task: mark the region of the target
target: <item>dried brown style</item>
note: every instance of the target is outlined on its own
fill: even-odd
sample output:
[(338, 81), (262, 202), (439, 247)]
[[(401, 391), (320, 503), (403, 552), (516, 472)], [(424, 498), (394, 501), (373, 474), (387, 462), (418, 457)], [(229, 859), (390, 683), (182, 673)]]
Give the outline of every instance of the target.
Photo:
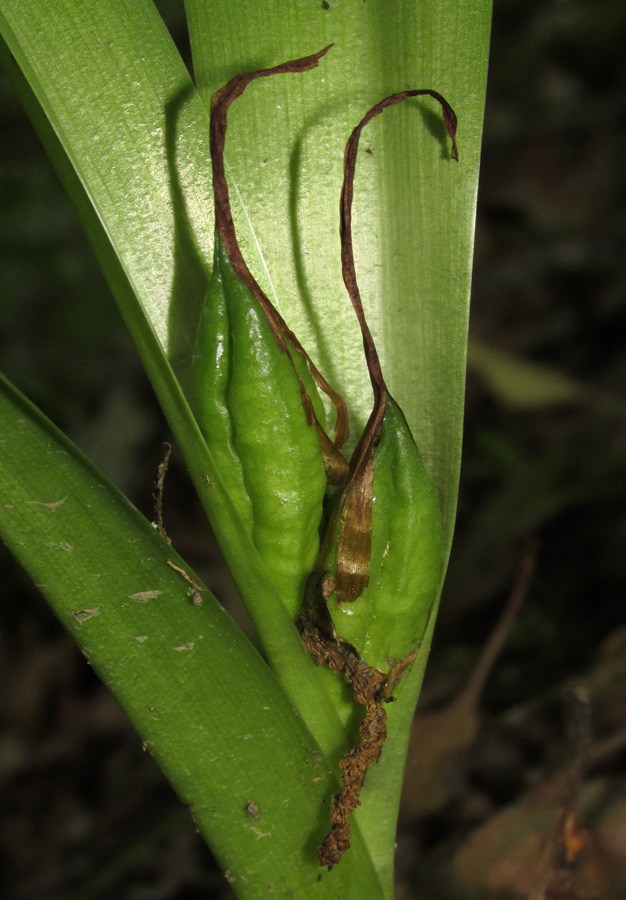
[[(352, 208), (354, 177), (360, 136), (364, 126), (386, 108), (411, 97), (426, 95), (434, 97), (442, 106), (445, 128), (452, 141), (451, 158), (458, 159), (455, 140), (456, 116), (446, 100), (437, 92), (426, 89), (405, 91), (391, 96), (372, 107), (353, 131), (346, 147), (344, 159), (344, 176), (340, 205), (341, 254), (343, 279), (361, 328), (365, 356), (374, 395), (374, 405), (369, 419), (350, 461), (350, 477), (335, 509), (318, 561), (318, 572), (311, 577), (299, 624), (304, 642), (317, 665), (327, 665), (332, 671), (340, 671), (352, 689), (355, 702), (366, 710), (357, 745), (340, 761), (343, 785), (331, 804), (331, 829), (318, 851), (320, 864), (333, 868), (350, 845), (349, 814), (360, 804), (360, 793), (368, 767), (378, 761), (387, 733), (386, 713), (382, 704), (391, 701), (394, 687), (416, 658), (418, 651), (415, 647), (391, 667), (387, 675), (379, 668), (367, 664), (353, 645), (337, 635), (327, 604), (331, 596), (335, 595), (337, 604), (357, 601), (369, 584), (372, 540), (372, 513), (375, 470), (375, 449), (379, 443), (390, 396), (383, 376), (378, 354), (365, 317), (356, 276), (352, 238)], [(336, 561), (333, 575), (323, 571), (329, 557), (336, 549)]]

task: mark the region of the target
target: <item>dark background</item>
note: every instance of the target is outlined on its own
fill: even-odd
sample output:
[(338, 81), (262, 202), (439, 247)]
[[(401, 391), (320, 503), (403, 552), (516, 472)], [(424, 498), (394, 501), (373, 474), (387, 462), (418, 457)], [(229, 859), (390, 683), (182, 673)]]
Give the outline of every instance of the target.
[[(421, 709), (445, 705), (465, 682), (505, 601), (530, 538), (537, 549), (537, 566), (528, 597), (481, 698), (481, 724), (474, 742), (461, 748), (450, 781), (457, 785), (437, 808), (417, 818), (405, 817), (399, 844), (399, 897), (527, 897), (522, 876), (498, 881), (494, 856), (476, 854), (475, 872), (453, 865), (479, 828), (504, 809), (520, 810), (529, 792), (576, 759), (575, 718), (566, 699), (568, 686), (583, 684), (591, 691), (594, 762), (584, 781), (579, 808), (589, 829), (582, 861), (562, 898), (626, 898), (626, 831), (626, 597), (626, 358), (625, 174), (626, 138), (626, 5), (620, 0), (496, 0), (479, 201), (464, 454), (457, 533)], [(132, 729), (29, 582), (2, 549), (0, 660), (2, 675), (0, 753), (0, 890), (9, 898), (172, 900), (229, 896), (224, 879)], [(129, 339), (73, 213), (8, 82), (0, 81), (0, 280), (0, 355), (2, 368), (151, 518), (153, 485), (167, 431)], [(174, 459), (166, 488), (168, 530), (180, 552), (226, 603), (233, 593), (179, 459)], [(181, 4), (158, 4), (186, 54)], [(512, 830), (506, 860), (527, 860), (525, 838)], [(485, 346), (503, 352), (485, 376)]]

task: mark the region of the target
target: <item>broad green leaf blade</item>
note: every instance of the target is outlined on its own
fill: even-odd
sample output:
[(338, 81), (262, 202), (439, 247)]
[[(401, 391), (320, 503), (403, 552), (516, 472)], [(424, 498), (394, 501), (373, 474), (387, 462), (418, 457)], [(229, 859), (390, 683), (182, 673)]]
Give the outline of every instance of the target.
[[(316, 671), (250, 539), (242, 529), (169, 360), (184, 382), (191, 357), (190, 306), (197, 312), (205, 289), (203, 269), (195, 258), (211, 217), (206, 193), (197, 189), (207, 179), (208, 120), (176, 51), (152, 7), (143, 0), (132, 4), (132, 17), (124, 0), (105, 0), (110, 13), (93, 29), (89, 9), (66, 0), (54, 5), (54, 16), (46, 3), (4, 1), (0, 6), (0, 28), (24, 75), (19, 72), (5, 50), (3, 63), (18, 87), (23, 102), (65, 186), (76, 205), (185, 460), (243, 598), (255, 600), (250, 610), (271, 665), (323, 748), (334, 758), (346, 749), (345, 739)], [(127, 69), (139, 65), (143, 79), (129, 87)], [(99, 121), (97, 112), (106, 93), (106, 121)], [(66, 38), (78, 30), (81, 35), (74, 44)], [(156, 142), (146, 144), (145, 128)], [(145, 51), (137, 63), (138, 47)], [(127, 66), (120, 64), (128, 52)]]
[[(223, 867), (231, 870), (236, 896), (256, 900), (273, 884), (278, 895), (308, 896), (313, 890), (319, 898), (380, 897), (371, 861), (357, 833), (348, 862), (317, 884), (319, 869), (313, 848), (326, 829), (323, 811), (332, 779), (319, 749), (265, 663), (217, 601), (205, 590), (201, 607), (191, 603), (187, 581), (167, 563), (186, 566), (148, 522), (24, 397), (2, 378), (0, 382), (0, 479), (3, 501), (0, 507), (0, 535), (37, 583), (100, 676), (112, 690), (185, 804)], [(259, 806), (258, 820), (245, 813), (248, 802)]]
[[(338, 231), (343, 149), (352, 129), (371, 105), (393, 92), (412, 87), (435, 89), (444, 95), (458, 114), (459, 165), (451, 162), (437, 104), (427, 100), (410, 101), (381, 115), (363, 134), (356, 179), (354, 209), (355, 260), (366, 313), (377, 344), (390, 391), (402, 406), (442, 500), (446, 548), (451, 544), (457, 498), (461, 448), (468, 313), (475, 210), (486, 79), (491, 8), (489, 0), (459, 4), (453, 0), (401, 0), (391, 8), (384, 0), (309, 6), (275, 0), (256, 5), (237, 0), (225, 5), (202, 0), (186, 0), (196, 82), (207, 106), (212, 92), (234, 74), (315, 52), (333, 41), (335, 46), (313, 73), (268, 79), (253, 85), (232, 109), (226, 155), (246, 213), (236, 221), (245, 245), (246, 216), (254, 225), (257, 244), (248, 240), (247, 253), (252, 269), (330, 381), (348, 399), (355, 439), (371, 408), (371, 395), (362, 351), (361, 336), (342, 283)], [(435, 609), (420, 655), (389, 714), (389, 736), (378, 765), (369, 772), (357, 815), (389, 897), (392, 893), (392, 865), (396, 818), (410, 723), (420, 687), (435, 619)]]
[(153, 4), (147, 0), (111, 0), (95, 4), (63, 0), (4, 0), (0, 5), (0, 26), (5, 39), (49, 119), (93, 203), (109, 239), (170, 360), (184, 368), (192, 352), (196, 320), (206, 282), (212, 239), (208, 145), (204, 114), (183, 63)]

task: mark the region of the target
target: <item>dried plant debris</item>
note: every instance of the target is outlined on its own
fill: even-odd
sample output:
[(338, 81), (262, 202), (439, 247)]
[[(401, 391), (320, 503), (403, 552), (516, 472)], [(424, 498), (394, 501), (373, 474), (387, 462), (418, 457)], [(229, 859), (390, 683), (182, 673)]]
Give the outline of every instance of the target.
[(442, 708), (418, 713), (414, 720), (410, 737), (400, 811), (400, 822), (413, 823), (440, 812), (467, 790), (467, 767), (470, 749), (476, 740), (481, 721), (479, 706), (484, 687), (508, 638), (510, 630), (530, 589), (536, 563), (536, 548), (534, 540), (523, 553), (511, 592), (473, 670), (468, 674), (461, 693)]
[(162, 537), (171, 545), (171, 541), (164, 526), (163, 515), (163, 497), (165, 480), (168, 470), (172, 447), (170, 443), (165, 442), (164, 446), (165, 450), (164, 456), (162, 461), (159, 465), (157, 478), (155, 486), (155, 522), (157, 530)]
[(378, 761), (386, 736), (386, 714), (382, 704), (391, 700), (388, 676), (379, 669), (368, 666), (360, 657), (356, 649), (337, 635), (326, 605), (328, 591), (334, 589), (334, 581), (326, 574), (320, 578), (312, 575), (300, 623), (302, 638), (316, 665), (326, 665), (333, 671), (342, 672), (347, 683), (351, 686), (355, 702), (367, 711), (359, 730), (360, 736), (358, 744), (342, 758), (340, 765), (343, 781), (342, 789), (333, 799), (330, 812), (331, 829), (317, 852), (321, 865), (331, 868), (339, 862), (343, 854), (350, 846), (348, 816), (359, 804), (360, 792), (368, 766)]

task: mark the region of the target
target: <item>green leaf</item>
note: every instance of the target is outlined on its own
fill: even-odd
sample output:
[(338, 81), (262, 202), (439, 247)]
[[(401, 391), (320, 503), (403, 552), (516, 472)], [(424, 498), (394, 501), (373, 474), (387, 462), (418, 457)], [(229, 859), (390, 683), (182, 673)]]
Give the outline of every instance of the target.
[(212, 215), (207, 203), (208, 119), (179, 56), (152, 4), (143, 0), (132, 3), (132, 16), (125, 0), (105, 0), (110, 14), (92, 23), (91, 10), (70, 0), (54, 3), (54, 16), (46, 3), (4, 1), (0, 8), (0, 27), (9, 49), (21, 67), (22, 76), (5, 50), (3, 64), (19, 88), (21, 97), (68, 191), (78, 209), (189, 470), (240, 591), (249, 604), (251, 614), (272, 667), (323, 748), (334, 757), (346, 750), (345, 736), (294, 625), (230, 501), (182, 389), (188, 379), (193, 343), (190, 322), (195, 324), (207, 282), (197, 256), (201, 242), (212, 242)]
[[(55, 427), (4, 379), (0, 377), (0, 481), (4, 500), (0, 508), (0, 535), (36, 581), (64, 625), (73, 634), (87, 658), (118, 699), (194, 819), (222, 866), (231, 870), (236, 896), (255, 900), (273, 884), (278, 896), (314, 890), (320, 898), (377, 897), (376, 875), (358, 833), (348, 862), (318, 885), (319, 867), (314, 849), (326, 830), (324, 810), (333, 778), (317, 745), (263, 660), (217, 601), (205, 589), (201, 606), (190, 602), (190, 585), (167, 561), (185, 569), (185, 564), (155, 530)], [(245, 812), (248, 802), (258, 806), (258, 819)]]
[(189, 366), (197, 318), (209, 269), (212, 230), (206, 118), (183, 63), (151, 0), (108, 0), (94, 5), (70, 0), (4, 0), (0, 5), (0, 27), (4, 38), (35, 95), (98, 215), (108, 239), (170, 360), (178, 370)]

